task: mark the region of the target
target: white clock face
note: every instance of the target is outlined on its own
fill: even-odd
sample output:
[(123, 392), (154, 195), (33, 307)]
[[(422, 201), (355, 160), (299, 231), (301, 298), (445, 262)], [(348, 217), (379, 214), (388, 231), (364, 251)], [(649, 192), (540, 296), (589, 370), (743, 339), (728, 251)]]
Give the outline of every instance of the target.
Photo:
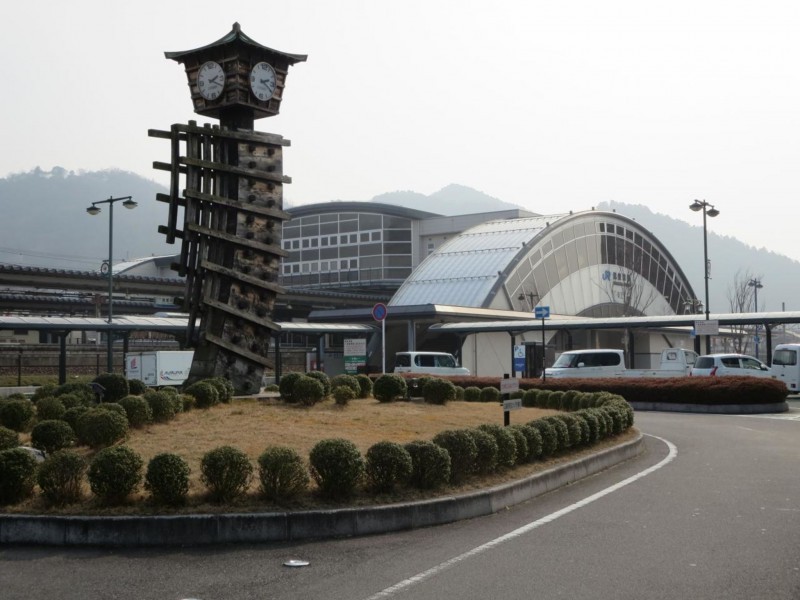
[(272, 98), (277, 85), (276, 74), (272, 66), (265, 62), (260, 62), (255, 65), (251, 71), (250, 81), (252, 93), (260, 100), (266, 101)]
[(221, 94), (225, 85), (225, 74), (221, 66), (217, 63), (213, 61), (207, 61), (200, 67), (197, 77), (197, 83), (198, 89), (202, 97), (208, 100), (216, 100)]

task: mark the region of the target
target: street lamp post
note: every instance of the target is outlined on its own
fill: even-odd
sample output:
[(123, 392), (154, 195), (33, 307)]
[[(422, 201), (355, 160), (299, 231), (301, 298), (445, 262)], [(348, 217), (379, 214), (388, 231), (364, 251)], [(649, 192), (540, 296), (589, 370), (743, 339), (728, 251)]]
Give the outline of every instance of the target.
[(111, 197), (105, 200), (93, 202), (91, 206), (86, 209), (86, 212), (93, 216), (101, 213), (101, 208), (97, 205), (104, 204), (109, 204), (109, 242), (108, 265), (108, 299), (107, 322), (109, 326), (107, 333), (107, 372), (113, 373), (113, 337), (111, 328), (113, 317), (113, 271), (112, 267), (113, 253), (113, 204), (122, 200), (124, 208), (131, 209), (138, 207), (138, 203), (133, 200), (131, 196), (115, 198)]
[[(695, 199), (689, 208), (693, 211), (703, 211), (703, 231), (704, 253), (704, 259), (705, 301), (705, 319), (709, 320), (710, 309), (709, 302), (709, 266), (707, 236), (707, 221), (706, 216), (714, 218), (719, 215), (719, 211), (711, 204), (704, 200), (702, 201)], [(706, 334), (706, 353), (710, 355), (711, 349), (711, 336)]]
[[(749, 280), (747, 285), (754, 288), (754, 312), (758, 313), (758, 290), (763, 288), (760, 278), (754, 278)], [(759, 327), (756, 323), (755, 330), (754, 342), (755, 348), (755, 357), (758, 358), (759, 352)]]

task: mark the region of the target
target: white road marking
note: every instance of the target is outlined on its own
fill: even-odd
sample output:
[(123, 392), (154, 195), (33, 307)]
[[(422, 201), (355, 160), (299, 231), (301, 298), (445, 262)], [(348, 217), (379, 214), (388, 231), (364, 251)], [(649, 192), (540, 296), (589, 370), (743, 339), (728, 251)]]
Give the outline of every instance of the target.
[(677, 447), (667, 440), (657, 436), (646, 434), (666, 444), (669, 450), (668, 455), (660, 462), (630, 477), (566, 507), (550, 514), (461, 554), (389, 587), (369, 597), (364, 600), (378, 600), (390, 597), (405, 589), (428, 579), (471, 557), (481, 554), (508, 541), (512, 540), (589, 504), (630, 484), (656, 471), (670, 463), (677, 455)]

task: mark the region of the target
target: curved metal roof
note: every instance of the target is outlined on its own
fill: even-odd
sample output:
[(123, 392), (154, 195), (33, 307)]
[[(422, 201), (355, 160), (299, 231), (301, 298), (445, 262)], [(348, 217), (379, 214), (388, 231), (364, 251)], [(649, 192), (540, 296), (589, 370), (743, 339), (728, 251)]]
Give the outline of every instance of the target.
[(567, 215), (554, 215), (491, 221), (471, 228), (445, 243), (420, 264), (398, 290), (389, 305), (412, 305), (444, 303), (462, 306), (484, 307), (496, 285), (504, 280), (504, 272), (521, 253), (528, 253), (532, 241), (552, 223)]
[(285, 209), (293, 218), (317, 214), (334, 213), (361, 212), (376, 213), (413, 219), (424, 219), (443, 216), (442, 215), (399, 206), (375, 202), (353, 201), (331, 201), (298, 206)]

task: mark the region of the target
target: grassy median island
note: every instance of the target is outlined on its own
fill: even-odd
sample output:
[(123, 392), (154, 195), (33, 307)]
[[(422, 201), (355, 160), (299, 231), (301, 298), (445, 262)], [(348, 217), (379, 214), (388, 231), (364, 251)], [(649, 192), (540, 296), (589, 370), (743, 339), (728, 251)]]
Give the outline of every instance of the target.
[[(591, 454), (634, 438), (637, 433), (631, 429), (586, 448), (486, 475), (472, 477), (457, 486), (451, 485), (429, 492), (403, 487), (390, 494), (376, 494), (361, 488), (355, 496), (343, 501), (326, 500), (320, 497), (313, 482), (306, 493), (285, 506), (272, 504), (259, 495), (257, 475), (252, 481), (249, 491), (244, 497), (226, 505), (210, 504), (206, 497), (206, 490), (200, 480), (200, 463), (205, 452), (229, 444), (245, 453), (253, 465), (267, 446), (285, 446), (295, 449), (306, 461), (312, 447), (321, 439), (342, 438), (352, 441), (363, 454), (377, 442), (390, 441), (402, 444), (415, 440), (431, 440), (437, 433), (450, 429), (472, 428), (482, 424), (503, 424), (503, 412), (500, 404), (458, 401), (435, 405), (414, 401), (382, 403), (372, 398), (352, 400), (344, 407), (329, 399), (308, 407), (283, 402), (276, 398), (262, 399), (244, 398), (202, 409), (195, 409), (181, 413), (167, 423), (151, 423), (140, 429), (132, 429), (125, 444), (141, 456), (145, 464), (158, 453), (169, 452), (182, 456), (191, 469), (189, 492), (186, 505), (180, 508), (154, 507), (142, 485), (123, 505), (107, 507), (100, 505), (92, 496), (86, 483), (83, 502), (59, 508), (49, 508), (38, 494), (20, 503), (1, 508), (6, 513), (129, 515), (295, 510), (381, 504), (430, 498), (479, 489), (522, 478), (585, 454)], [(511, 422), (520, 424), (560, 412), (555, 410), (525, 407), (511, 412)], [(78, 446), (75, 450), (89, 459), (95, 454), (86, 447)]]

